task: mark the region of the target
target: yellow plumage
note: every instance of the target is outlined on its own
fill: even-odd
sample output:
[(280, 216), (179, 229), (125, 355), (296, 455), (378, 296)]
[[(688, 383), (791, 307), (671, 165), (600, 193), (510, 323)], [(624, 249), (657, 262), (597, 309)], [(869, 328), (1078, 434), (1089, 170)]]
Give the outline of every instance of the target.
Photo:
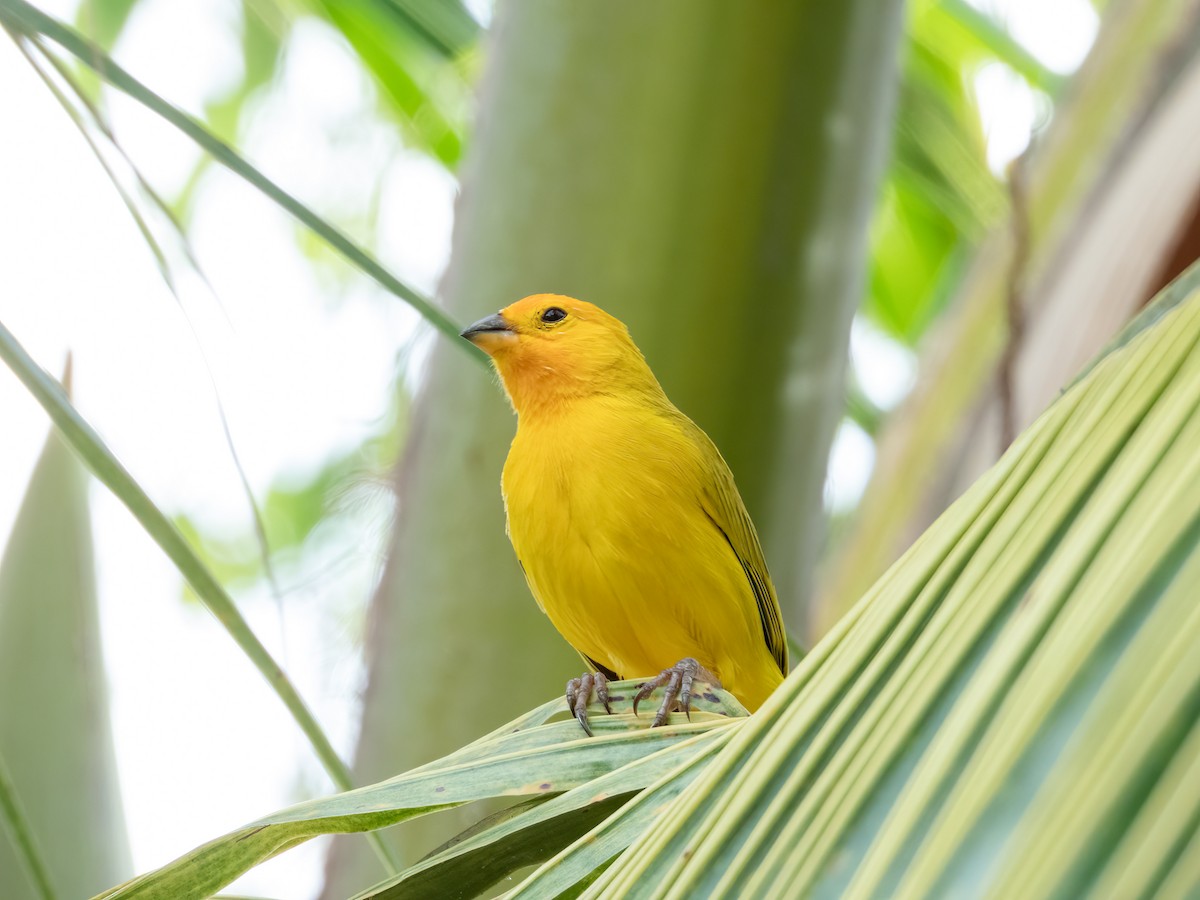
[(536, 600), (566, 640), (592, 664), (624, 678), (653, 676), (687, 656), (695, 658), (750, 710), (757, 708), (781, 681), (788, 665), (779, 608), (756, 535), (724, 460), (705, 434), (670, 403), (622, 324), (590, 303), (554, 295), (537, 295), (523, 299), (463, 333), (491, 355), (518, 416), (518, 428), (501, 478), (510, 538)]

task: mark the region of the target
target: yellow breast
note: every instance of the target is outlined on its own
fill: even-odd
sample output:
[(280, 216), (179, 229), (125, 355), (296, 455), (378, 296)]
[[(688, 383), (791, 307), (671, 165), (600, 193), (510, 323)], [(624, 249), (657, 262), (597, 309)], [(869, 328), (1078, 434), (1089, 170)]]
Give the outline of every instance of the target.
[(708, 462), (677, 412), (596, 396), (553, 415), (521, 420), (504, 470), (503, 487), (510, 537), (536, 600), (565, 638), (586, 657), (626, 678), (652, 675), (688, 655), (698, 658), (747, 706), (754, 709), (783, 678), (766, 647), (754, 596), (740, 561), (701, 503)]

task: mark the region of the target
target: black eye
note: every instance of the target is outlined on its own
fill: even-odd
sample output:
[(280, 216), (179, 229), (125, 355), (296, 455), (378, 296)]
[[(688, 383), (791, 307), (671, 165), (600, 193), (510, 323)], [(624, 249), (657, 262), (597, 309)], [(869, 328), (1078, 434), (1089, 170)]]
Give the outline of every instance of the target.
[(558, 307), (549, 307), (541, 313), (540, 317), (542, 322), (551, 324), (561, 321), (567, 317), (566, 311)]

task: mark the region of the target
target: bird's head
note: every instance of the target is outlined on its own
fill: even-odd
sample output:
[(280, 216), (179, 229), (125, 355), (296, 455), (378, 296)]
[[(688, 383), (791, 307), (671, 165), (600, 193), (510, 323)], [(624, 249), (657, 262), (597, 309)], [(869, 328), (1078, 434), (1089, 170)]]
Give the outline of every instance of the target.
[(490, 355), (518, 414), (538, 408), (552, 407), (582, 396), (633, 389), (660, 389), (624, 324), (591, 303), (560, 295), (541, 294), (529, 296), (469, 326), (460, 334)]

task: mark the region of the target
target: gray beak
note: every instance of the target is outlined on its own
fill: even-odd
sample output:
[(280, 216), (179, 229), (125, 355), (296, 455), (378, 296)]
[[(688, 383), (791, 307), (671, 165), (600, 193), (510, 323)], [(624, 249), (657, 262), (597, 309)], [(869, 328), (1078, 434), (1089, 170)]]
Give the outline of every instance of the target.
[(479, 320), (469, 326), (461, 332), (460, 336), (475, 344), (477, 336), (489, 333), (504, 332), (512, 332), (514, 328), (499, 314), (495, 314)]

